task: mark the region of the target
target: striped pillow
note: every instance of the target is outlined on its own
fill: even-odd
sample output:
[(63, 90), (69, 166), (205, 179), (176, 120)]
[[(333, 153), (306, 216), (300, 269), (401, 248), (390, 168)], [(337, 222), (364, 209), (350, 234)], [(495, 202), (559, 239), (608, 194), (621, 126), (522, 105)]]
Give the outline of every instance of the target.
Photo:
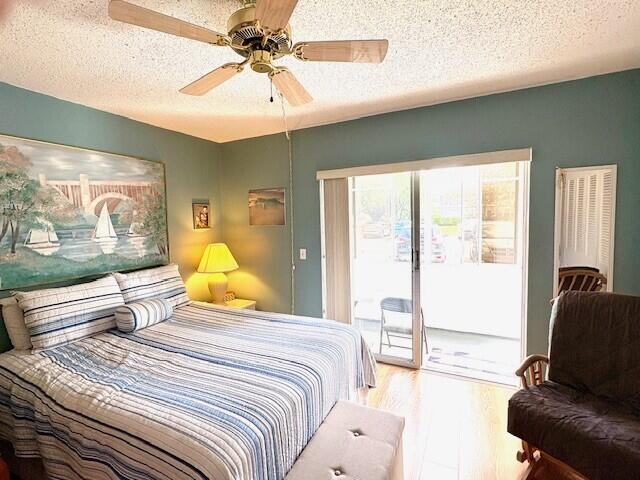
[(116, 323), (119, 330), (125, 333), (130, 333), (161, 322), (169, 318), (173, 313), (173, 309), (169, 301), (165, 299), (155, 298), (127, 304), (117, 308), (115, 313)]
[(125, 274), (119, 273), (114, 274), (127, 304), (137, 301), (152, 298), (163, 298), (168, 300), (173, 308), (181, 306), (189, 302), (184, 283), (179, 273), (177, 265), (172, 264), (166, 266), (138, 271)]
[(6, 298), (0, 299), (0, 305), (2, 305), (2, 320), (3, 320), (9, 337), (13, 346), (17, 350), (30, 350), (32, 347), (28, 330), (25, 325), (23, 313), (19, 306), (15, 297), (10, 297)]
[(125, 303), (117, 282), (113, 276), (108, 276), (92, 282), (65, 287), (14, 293), (20, 307), (24, 313), (24, 320), (35, 352), (53, 348), (112, 329), (116, 326), (114, 313), (116, 308)]

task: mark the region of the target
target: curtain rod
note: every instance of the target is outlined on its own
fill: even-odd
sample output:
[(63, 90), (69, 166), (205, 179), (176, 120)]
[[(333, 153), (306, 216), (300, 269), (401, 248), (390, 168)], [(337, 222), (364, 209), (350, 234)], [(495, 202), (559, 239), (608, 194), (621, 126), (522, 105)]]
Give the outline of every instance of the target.
[(426, 170), (440, 168), (465, 166), (522, 161), (532, 161), (532, 148), (516, 149), (460, 155), (419, 160), (373, 165), (366, 165), (336, 169), (316, 171), (316, 180), (342, 178), (356, 176), (395, 173), (409, 171)]

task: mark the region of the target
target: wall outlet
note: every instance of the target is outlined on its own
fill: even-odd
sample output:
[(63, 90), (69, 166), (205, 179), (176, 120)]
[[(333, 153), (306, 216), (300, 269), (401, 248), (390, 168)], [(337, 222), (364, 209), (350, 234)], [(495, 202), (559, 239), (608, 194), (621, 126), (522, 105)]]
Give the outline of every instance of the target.
[(306, 260), (307, 256), (307, 252), (306, 248), (300, 248), (299, 252), (299, 256), (300, 260)]

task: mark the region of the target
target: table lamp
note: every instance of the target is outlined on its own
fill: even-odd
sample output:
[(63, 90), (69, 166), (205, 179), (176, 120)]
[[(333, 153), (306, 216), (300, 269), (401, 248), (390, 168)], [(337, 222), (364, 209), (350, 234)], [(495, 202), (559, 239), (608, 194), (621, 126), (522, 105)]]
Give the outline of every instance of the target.
[(207, 245), (197, 270), (198, 273), (209, 273), (208, 286), (212, 296), (213, 303), (220, 304), (224, 304), (224, 299), (227, 289), (227, 278), (225, 273), (240, 268), (225, 243), (215, 243)]

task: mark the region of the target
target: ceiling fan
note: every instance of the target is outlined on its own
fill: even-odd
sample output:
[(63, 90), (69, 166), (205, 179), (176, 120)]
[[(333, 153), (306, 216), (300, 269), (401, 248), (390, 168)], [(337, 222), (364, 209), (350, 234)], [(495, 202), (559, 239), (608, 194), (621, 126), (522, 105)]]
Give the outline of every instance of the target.
[(181, 89), (181, 93), (200, 96), (205, 94), (242, 71), (247, 64), (256, 72), (268, 74), (272, 81), (290, 105), (297, 106), (312, 102), (312, 97), (287, 68), (275, 65), (273, 61), (287, 55), (292, 55), (299, 60), (312, 61), (379, 63), (384, 60), (388, 47), (388, 40), (307, 41), (293, 44), (289, 21), (298, 0), (244, 0), (242, 8), (231, 15), (227, 23), (228, 34), (219, 33), (133, 4), (123, 0), (111, 0), (109, 4), (109, 16), (115, 20), (207, 43), (216, 46), (229, 47), (246, 59), (238, 63), (228, 63), (221, 66)]

